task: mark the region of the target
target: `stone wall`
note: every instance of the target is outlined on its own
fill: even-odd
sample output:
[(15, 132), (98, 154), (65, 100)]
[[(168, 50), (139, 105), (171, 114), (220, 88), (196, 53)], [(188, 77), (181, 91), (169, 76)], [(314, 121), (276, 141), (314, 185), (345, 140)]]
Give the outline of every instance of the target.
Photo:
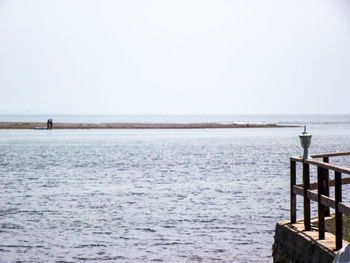
[(317, 240), (318, 236), (318, 231), (302, 231), (303, 227), (302, 222), (298, 224), (290, 224), (287, 222), (281, 222), (276, 224), (276, 227), (273, 248), (273, 263), (296, 263), (300, 262), (311, 263), (330, 263), (333, 261), (335, 254), (332, 249), (327, 246), (328, 242), (331, 246), (331, 240), (330, 233), (326, 233), (326, 239), (321, 242)]

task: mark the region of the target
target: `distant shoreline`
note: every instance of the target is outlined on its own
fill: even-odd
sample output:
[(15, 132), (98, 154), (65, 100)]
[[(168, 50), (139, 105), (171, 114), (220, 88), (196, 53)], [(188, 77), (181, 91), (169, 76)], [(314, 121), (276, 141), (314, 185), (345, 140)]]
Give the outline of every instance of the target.
[[(301, 127), (297, 125), (288, 125), (266, 124), (258, 124), (250, 123), (252, 124), (233, 123), (229, 124), (211, 123), (57, 123), (53, 122), (53, 129), (202, 129), (225, 128), (290, 128)], [(46, 122), (0, 122), (0, 129), (33, 129), (37, 128), (44, 129), (46, 128)]]

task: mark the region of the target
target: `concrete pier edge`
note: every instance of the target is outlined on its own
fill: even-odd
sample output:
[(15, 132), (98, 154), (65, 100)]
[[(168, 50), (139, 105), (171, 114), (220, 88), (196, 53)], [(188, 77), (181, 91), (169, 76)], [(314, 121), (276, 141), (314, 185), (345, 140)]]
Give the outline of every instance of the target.
[[(332, 233), (326, 232), (325, 239), (320, 241), (318, 238), (318, 230), (316, 227), (312, 227), (311, 231), (304, 231), (304, 224), (303, 219), (299, 219), (295, 224), (290, 224), (290, 221), (286, 221), (278, 222), (276, 225), (273, 248), (273, 252), (272, 254), (274, 263), (295, 263), (299, 262), (322, 263), (331, 263), (333, 260), (337, 251), (335, 251), (335, 237)], [(343, 240), (343, 246), (345, 246), (349, 243)], [(314, 221), (318, 219), (313, 219)]]

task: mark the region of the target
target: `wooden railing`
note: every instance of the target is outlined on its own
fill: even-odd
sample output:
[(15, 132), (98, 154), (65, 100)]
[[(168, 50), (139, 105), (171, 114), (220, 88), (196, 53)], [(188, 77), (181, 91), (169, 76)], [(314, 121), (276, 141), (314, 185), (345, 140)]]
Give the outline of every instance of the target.
[[(342, 184), (350, 184), (350, 177), (342, 178), (342, 174), (350, 175), (350, 169), (332, 164), (328, 163), (330, 157), (350, 155), (350, 152), (342, 152), (340, 153), (335, 153), (311, 155), (311, 158), (304, 160), (300, 157), (290, 157), (290, 189), (291, 223), (296, 223), (296, 195), (303, 196), (304, 227), (306, 231), (311, 231), (311, 223), (310, 200), (314, 201), (318, 203), (318, 219), (319, 239), (325, 239), (325, 217), (330, 215), (329, 209), (331, 208), (335, 209), (336, 241), (336, 250), (342, 249), (342, 213), (350, 217), (350, 207), (342, 202)], [(302, 164), (303, 183), (298, 185), (296, 183), (296, 163), (298, 162)], [(313, 183), (310, 183), (310, 165), (315, 165), (317, 168), (317, 182)], [(334, 195), (335, 195), (334, 199), (329, 197), (329, 187), (335, 186)], [(329, 180), (329, 171), (334, 171), (334, 180)], [(315, 160), (322, 157), (322, 161)], [(311, 190), (317, 190), (317, 193)]]

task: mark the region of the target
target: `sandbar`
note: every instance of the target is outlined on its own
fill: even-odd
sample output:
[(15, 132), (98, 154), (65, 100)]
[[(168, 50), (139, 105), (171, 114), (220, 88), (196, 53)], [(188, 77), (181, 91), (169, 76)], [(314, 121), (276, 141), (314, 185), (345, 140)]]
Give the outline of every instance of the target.
[[(53, 129), (207, 129), (230, 128), (284, 128), (301, 127), (296, 125), (283, 125), (273, 124), (231, 123), (227, 124), (217, 123), (67, 123), (53, 122)], [(0, 122), (0, 129), (33, 129), (37, 128), (46, 129), (46, 122)]]

